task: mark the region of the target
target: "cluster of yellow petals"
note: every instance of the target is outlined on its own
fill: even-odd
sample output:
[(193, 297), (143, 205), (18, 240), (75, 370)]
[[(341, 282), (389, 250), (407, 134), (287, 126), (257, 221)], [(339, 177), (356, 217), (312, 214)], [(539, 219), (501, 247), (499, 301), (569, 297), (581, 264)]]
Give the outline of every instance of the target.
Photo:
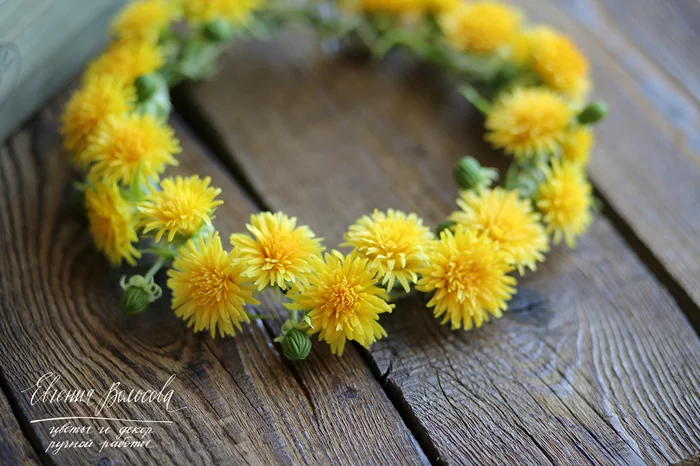
[(379, 314), (391, 312), (394, 306), (387, 302), (389, 297), (385, 290), (377, 286), (377, 269), (370, 266), (368, 259), (359, 257), (354, 253), (346, 255), (334, 250), (331, 254), (326, 253), (323, 260), (314, 262), (314, 273), (310, 276), (308, 286), (301, 290), (287, 294), (290, 301), (286, 306), (291, 310), (307, 312), (311, 328), (307, 331), (311, 334), (319, 333), (319, 338), (329, 344), (332, 354), (342, 355), (347, 340), (355, 341), (366, 348), (377, 340), (386, 336), (386, 332), (378, 322)]
[(137, 0), (130, 3), (115, 19), (112, 24), (111, 30), (116, 37), (125, 40), (132, 40), (145, 41), (155, 43), (158, 39), (161, 32), (168, 26), (171, 21), (177, 19), (180, 9), (178, 3), (172, 0)]
[(552, 29), (540, 27), (533, 36), (532, 57), (531, 67), (547, 86), (566, 95), (575, 100), (579, 101), (586, 97), (590, 89), (589, 68), (588, 60), (568, 37)]
[(542, 213), (547, 232), (552, 235), (555, 244), (560, 243), (563, 239), (567, 245), (572, 248), (576, 246), (576, 239), (586, 231), (592, 221), (592, 188), (580, 166), (567, 162), (554, 162), (551, 169), (547, 172), (545, 182), (540, 185), (536, 193), (536, 205), (538, 209)]
[(390, 208), (386, 213), (375, 210), (371, 216), (364, 216), (351, 226), (345, 236), (345, 242), (340, 246), (351, 246), (358, 256), (369, 259), (371, 266), (378, 268), (380, 277), (384, 285), (390, 292), (397, 280), (407, 293), (410, 289), (410, 285), (418, 280), (418, 270), (427, 263), (427, 254), (432, 246), (435, 239), (433, 234), (430, 230), (415, 213), (407, 214)]
[(235, 261), (235, 251), (230, 254), (224, 250), (218, 233), (208, 236), (200, 236), (189, 241), (178, 253), (168, 274), (168, 286), (172, 291), (172, 307), (178, 317), (184, 320), (196, 332), (208, 329), (214, 338), (218, 329), (221, 336), (232, 335), (241, 328), (241, 323), (250, 321), (244, 307), (248, 304), (260, 304), (253, 296), (253, 287), (243, 275), (245, 266)]
[(108, 181), (131, 185), (138, 173), (140, 181), (157, 178), (164, 171), (167, 165), (178, 165), (174, 155), (180, 152), (180, 146), (171, 128), (149, 114), (139, 114), (134, 113), (127, 115), (109, 115), (91, 136), (87, 147), (81, 157), (90, 167), (90, 175)]
[(112, 182), (103, 183), (93, 179), (87, 183), (85, 189), (85, 200), (86, 214), (91, 235), (98, 250), (102, 252), (113, 265), (119, 265), (124, 261), (131, 265), (136, 265), (136, 258), (140, 258), (140, 253), (133, 244), (139, 240), (136, 231), (136, 211), (132, 203), (123, 198), (116, 183)]
[(515, 292), (516, 279), (509, 275), (513, 267), (508, 255), (499, 249), (498, 245), (486, 235), (457, 224), (454, 233), (448, 229), (441, 231), (439, 240), (429, 256), (429, 264), (420, 271), (421, 277), (415, 289), (427, 293), (434, 293), (427, 305), (434, 308), (435, 317), (442, 317), (442, 323), (450, 323), (452, 329), (480, 327), (483, 323), (489, 320), (489, 314), (499, 318), (507, 308), (507, 302)]
[(510, 191), (500, 188), (462, 191), (457, 203), (462, 210), (453, 213), (450, 218), (453, 222), (466, 228), (488, 236), (502, 251), (506, 253), (522, 275), (526, 267), (535, 271), (537, 262), (541, 262), (545, 260), (544, 254), (549, 250), (547, 235), (541, 223), (541, 218), (539, 214), (533, 211), (531, 200), (520, 199), (517, 191)]
[(211, 220), (214, 209), (224, 202), (215, 198), (221, 193), (221, 189), (209, 186), (210, 180), (208, 176), (203, 179), (195, 175), (185, 178), (180, 176), (173, 178), (165, 178), (160, 184), (160, 189), (154, 189), (138, 207), (140, 218), (139, 226), (143, 227), (143, 233), (145, 234), (153, 230), (158, 230), (154, 241), (159, 242), (164, 234), (167, 233), (167, 241), (172, 242), (177, 234), (187, 237), (193, 235), (204, 225), (212, 226)]
[(570, 103), (560, 96), (547, 88), (519, 88), (498, 99), (487, 116), (485, 125), (487, 130), (486, 139), (494, 146), (517, 158), (529, 158), (543, 154), (556, 152), (570, 125), (573, 117), (573, 111)]
[(518, 31), (523, 19), (522, 14), (516, 9), (509, 5), (494, 1), (474, 1), (472, 2), (459, 2), (452, 8), (443, 13), (440, 18), (440, 25), (447, 39), (455, 48), (474, 54), (486, 54), (491, 53), (502, 47), (509, 45)]
[(134, 87), (126, 84), (120, 79), (110, 75), (102, 75), (88, 81), (72, 95), (65, 108), (62, 118), (62, 133), (65, 147), (68, 151), (74, 164), (81, 169), (87, 169), (88, 163), (83, 154), (89, 139), (103, 121), (112, 116), (123, 116), (132, 111), (136, 99)]
[(588, 164), (595, 139), (594, 133), (591, 129), (584, 126), (579, 126), (568, 132), (561, 141), (561, 153), (563, 160), (584, 167)]
[(249, 22), (252, 13), (261, 7), (265, 2), (264, 0), (181, 0), (184, 15), (187, 20), (196, 23), (205, 23), (220, 19), (239, 25), (243, 25)]
[(307, 282), (307, 277), (314, 269), (314, 262), (319, 259), (324, 249), (321, 243), (322, 239), (316, 237), (308, 226), (297, 226), (297, 219), (282, 213), (263, 212), (251, 216), (250, 223), (245, 226), (252, 236), (244, 234), (231, 234), (230, 241), (236, 252), (237, 261), (245, 267), (244, 275), (253, 281), (259, 291), (268, 286), (277, 286), (285, 291), (291, 284), (302, 288)]
[(132, 83), (140, 76), (154, 72), (165, 63), (165, 58), (162, 50), (154, 43), (148, 40), (117, 40), (104, 53), (89, 65), (85, 74), (85, 80), (88, 81), (100, 75), (108, 75), (121, 79), (126, 83)]

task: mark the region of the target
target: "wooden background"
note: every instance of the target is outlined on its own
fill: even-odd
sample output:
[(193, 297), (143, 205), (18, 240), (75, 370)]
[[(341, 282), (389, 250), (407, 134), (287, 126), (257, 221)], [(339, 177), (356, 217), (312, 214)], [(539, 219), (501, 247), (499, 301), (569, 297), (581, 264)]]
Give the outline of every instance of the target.
[[(520, 0), (533, 20), (550, 23), (571, 34), (593, 61), (596, 96), (609, 101), (613, 112), (600, 128), (590, 173), (605, 208), (575, 252), (556, 247), (544, 265), (524, 279), (506, 317), (474, 332), (452, 332), (438, 325), (420, 298), (405, 299), (382, 321), (390, 336), (366, 351), (351, 345), (341, 360), (317, 343), (309, 360), (293, 364), (284, 360), (273, 340), (279, 321), (252, 325), (234, 339), (218, 340), (191, 334), (168, 308), (167, 299), (139, 319), (119, 313), (117, 280), (125, 270), (112, 270), (92, 246), (86, 227), (69, 214), (70, 170), (60, 149), (56, 121), (70, 89), (65, 90), (0, 146), (0, 387), (0, 456), (2, 463), (89, 464), (462, 464), (663, 464), (696, 460), (700, 448), (700, 220), (700, 4), (695, 0)], [(298, 217), (334, 246), (350, 223), (375, 207), (414, 210), (434, 226), (452, 210), (457, 192), (449, 176), (456, 159), (469, 153), (492, 165), (505, 160), (482, 143), (482, 120), (433, 69), (394, 57), (380, 65), (321, 54), (311, 37), (291, 33), (273, 42), (236, 43), (226, 54), (215, 79), (176, 89), (173, 122), (184, 147), (177, 172), (207, 174), (225, 191), (215, 224), (226, 234), (241, 229), (252, 211), (278, 208)], [(31, 404), (27, 390), (46, 371), (61, 374), (61, 388), (94, 387), (104, 392), (117, 380), (126, 388), (156, 389), (175, 373), (173, 405), (187, 409), (169, 414), (151, 406), (115, 405), (103, 414), (117, 418), (172, 420), (153, 429), (154, 449), (67, 449), (55, 455), (46, 452), (56, 422), (30, 423), (47, 417), (92, 415), (90, 408)], [(266, 300), (261, 313), (284, 312)], [(121, 427), (124, 423), (95, 421), (88, 425)]]

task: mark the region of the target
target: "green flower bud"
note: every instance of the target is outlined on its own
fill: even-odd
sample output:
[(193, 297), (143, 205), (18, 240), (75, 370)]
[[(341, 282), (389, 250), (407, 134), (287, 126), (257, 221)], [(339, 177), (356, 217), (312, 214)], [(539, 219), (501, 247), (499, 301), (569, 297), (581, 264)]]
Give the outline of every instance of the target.
[(206, 25), (204, 29), (204, 33), (205, 37), (213, 42), (224, 42), (230, 39), (233, 35), (233, 30), (230, 24), (222, 19), (217, 19), (210, 22)]
[(465, 190), (483, 188), (489, 187), (498, 177), (498, 173), (495, 169), (482, 167), (478, 161), (472, 157), (468, 156), (462, 158), (457, 164), (453, 171), (453, 177), (460, 189)]
[(158, 89), (159, 87), (159, 81), (157, 77), (152, 74), (146, 74), (138, 77), (135, 82), (136, 93), (139, 102), (143, 102), (149, 100)]
[(309, 354), (311, 350), (312, 344), (310, 337), (302, 330), (297, 328), (293, 328), (284, 336), (281, 342), (282, 350), (285, 357), (289, 360), (293, 361), (305, 359)]
[(162, 120), (167, 120), (172, 109), (169, 91), (167, 83), (162, 75), (158, 73), (139, 76), (136, 81), (135, 85), (137, 92), (138, 101), (136, 107), (140, 113), (152, 115)]
[(149, 293), (142, 288), (138, 287), (129, 287), (122, 293), (121, 300), (121, 310), (127, 315), (135, 315), (140, 314), (147, 310), (150, 303), (149, 298)]
[(146, 278), (140, 275), (134, 275), (127, 281), (124, 275), (120, 282), (123, 292), (120, 300), (121, 310), (127, 315), (136, 315), (145, 312), (150, 304), (162, 296), (162, 289), (153, 280), (153, 278)]
[(445, 220), (439, 224), (436, 230), (436, 236), (437, 234), (438, 238), (442, 231), (449, 229), (451, 229), (455, 224), (456, 223), (450, 220)]
[(591, 125), (596, 123), (604, 119), (607, 115), (608, 111), (608, 107), (606, 103), (602, 101), (594, 101), (589, 104), (580, 112), (577, 118), (579, 123), (583, 125)]

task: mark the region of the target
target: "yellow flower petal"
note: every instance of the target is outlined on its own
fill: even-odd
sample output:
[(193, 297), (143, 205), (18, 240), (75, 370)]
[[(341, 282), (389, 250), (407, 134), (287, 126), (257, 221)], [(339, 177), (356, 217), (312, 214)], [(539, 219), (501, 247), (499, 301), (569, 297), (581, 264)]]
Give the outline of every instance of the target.
[(448, 229), (441, 232), (439, 241), (429, 257), (430, 263), (420, 271), (422, 276), (417, 285), (417, 290), (433, 294), (427, 307), (433, 307), (435, 317), (443, 316), (442, 324), (449, 322), (452, 329), (479, 327), (489, 319), (489, 314), (499, 318), (507, 308), (507, 302), (515, 292), (516, 279), (507, 275), (512, 269), (508, 255), (499, 250), (498, 245), (487, 236), (466, 228), (462, 225), (457, 225), (454, 233)]
[(227, 253), (223, 248), (217, 232), (209, 237), (200, 236), (189, 241), (184, 247), (180, 249), (168, 274), (168, 286), (172, 291), (172, 307), (178, 317), (184, 320), (197, 332), (208, 329), (214, 339), (217, 327), (221, 336), (234, 335), (236, 329), (241, 330), (241, 322), (250, 322), (244, 307), (247, 304), (260, 304), (253, 296), (253, 287), (243, 275), (243, 266), (234, 264), (234, 254)]

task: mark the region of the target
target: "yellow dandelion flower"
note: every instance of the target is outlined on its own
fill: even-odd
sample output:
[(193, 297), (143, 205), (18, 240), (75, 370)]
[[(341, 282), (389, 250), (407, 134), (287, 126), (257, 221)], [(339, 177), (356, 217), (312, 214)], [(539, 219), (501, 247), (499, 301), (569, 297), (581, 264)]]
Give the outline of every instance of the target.
[(168, 274), (168, 286), (172, 291), (172, 307), (177, 317), (187, 321), (188, 327), (192, 327), (196, 333), (208, 328), (213, 339), (218, 328), (221, 337), (235, 334), (234, 328), (241, 330), (241, 322), (251, 322), (244, 308), (245, 304), (260, 304), (253, 296), (253, 286), (247, 283), (248, 279), (243, 276), (244, 266), (234, 264), (235, 253), (229, 254), (224, 250), (218, 232), (208, 237), (200, 236), (191, 240), (180, 249)]
[(508, 275), (512, 268), (508, 255), (499, 250), (498, 245), (487, 236), (466, 228), (462, 225), (457, 225), (454, 233), (448, 229), (441, 232), (439, 241), (430, 255), (430, 264), (420, 271), (422, 276), (417, 285), (417, 290), (434, 294), (428, 303), (428, 307), (434, 307), (434, 314), (436, 318), (443, 315), (442, 324), (450, 322), (452, 330), (464, 327), (467, 331), (474, 326), (479, 327), (489, 319), (489, 314), (500, 317), (507, 308), (507, 302), (515, 292), (516, 279)]
[(345, 235), (346, 242), (340, 246), (351, 246), (358, 256), (369, 259), (371, 266), (378, 268), (382, 284), (386, 286), (387, 290), (391, 291), (397, 279), (406, 292), (410, 292), (410, 283), (415, 283), (418, 278), (417, 270), (427, 263), (427, 252), (435, 240), (429, 228), (423, 225), (423, 220), (413, 213), (407, 214), (390, 208), (386, 214), (377, 210), (370, 216), (363, 216), (353, 225)]
[(70, 153), (72, 161), (81, 169), (87, 169), (87, 162), (83, 157), (83, 152), (87, 145), (88, 139), (95, 131), (100, 123), (108, 117), (114, 115), (123, 115), (132, 110), (136, 99), (134, 87), (126, 84), (121, 80), (112, 76), (104, 75), (85, 82), (82, 87), (73, 94), (66, 106), (62, 118), (62, 126), (61, 130), (66, 150)]
[(489, 54), (510, 43), (521, 25), (523, 18), (520, 12), (507, 4), (493, 1), (477, 1), (466, 3), (460, 3), (454, 8), (446, 11), (440, 18), (441, 27), (447, 39), (455, 48), (476, 54)]
[(191, 22), (200, 23), (204, 23), (219, 19), (225, 20), (234, 24), (243, 25), (248, 23), (254, 10), (258, 9), (266, 2), (263, 0), (183, 0), (182, 5), (185, 18)]
[(160, 189), (152, 191), (138, 208), (140, 215), (139, 226), (143, 227), (143, 233), (158, 229), (155, 240), (160, 241), (163, 234), (168, 233), (167, 239), (170, 243), (178, 233), (185, 236), (191, 236), (205, 224), (211, 226), (211, 216), (215, 208), (224, 202), (215, 198), (221, 193), (221, 189), (208, 186), (211, 180), (208, 176), (201, 180), (197, 174), (188, 178), (178, 177), (164, 179), (160, 184)]
[(115, 42), (99, 57), (88, 67), (84, 79), (89, 80), (100, 75), (107, 74), (122, 78), (125, 82), (132, 83), (140, 76), (154, 72), (164, 64), (165, 60), (163, 53), (154, 43), (143, 40), (127, 40)]
[(178, 17), (179, 9), (174, 1), (166, 0), (138, 0), (131, 3), (121, 11), (112, 24), (111, 29), (116, 36), (123, 39), (136, 40), (142, 40), (152, 42), (157, 42), (160, 34), (170, 22), (174, 20)]
[(237, 252), (237, 260), (246, 265), (245, 275), (253, 280), (259, 291), (268, 286), (279, 286), (283, 291), (291, 284), (303, 285), (306, 281), (306, 276), (314, 270), (313, 262), (318, 259), (324, 249), (321, 244), (322, 238), (316, 238), (312, 230), (306, 226), (297, 226), (297, 219), (281, 213), (262, 212), (251, 216), (247, 229), (254, 237), (244, 234), (233, 234), (229, 239)]
[(514, 91), (500, 98), (493, 106), (487, 117), (485, 125), (487, 130), (486, 140), (496, 147), (518, 158), (528, 158), (539, 154), (555, 152), (559, 148), (559, 143), (563, 138), (572, 118), (573, 112), (570, 105), (561, 97), (546, 88), (519, 88)]
[(133, 244), (139, 240), (135, 230), (136, 221), (136, 211), (133, 205), (123, 198), (116, 183), (102, 183), (93, 181), (85, 187), (85, 201), (86, 213), (92, 238), (98, 250), (104, 253), (110, 262), (114, 265), (120, 265), (123, 260), (132, 266), (136, 263), (135, 258), (140, 258), (140, 253)]
[(561, 143), (562, 154), (563, 160), (585, 167), (589, 163), (592, 148), (594, 143), (594, 132), (585, 126), (580, 126), (567, 133)]
[(562, 238), (570, 248), (575, 247), (577, 237), (585, 233), (592, 221), (591, 207), (592, 203), (592, 188), (585, 178), (583, 170), (576, 164), (555, 162), (546, 175), (546, 181), (540, 185), (536, 193), (536, 206), (543, 215), (546, 231), (553, 236), (555, 244), (561, 243)]
[(297, 293), (288, 293), (290, 303), (285, 306), (292, 310), (308, 311), (307, 315), (311, 322), (310, 334), (319, 333), (319, 339), (328, 343), (333, 354), (342, 355), (347, 340), (356, 341), (366, 348), (377, 340), (386, 336), (386, 331), (378, 324), (379, 314), (391, 312), (394, 306), (387, 303), (389, 296), (383, 289), (377, 286), (377, 268), (370, 267), (368, 259), (360, 258), (354, 253), (346, 255), (334, 250), (331, 254), (326, 253), (323, 261), (316, 261), (314, 274), (309, 277), (309, 285)]
[(589, 68), (588, 60), (576, 46), (565, 35), (548, 28), (540, 28), (534, 38), (532, 56), (532, 68), (546, 85), (577, 100), (583, 100), (590, 89)]
[(130, 186), (138, 172), (145, 179), (157, 179), (159, 174), (163, 172), (167, 164), (178, 165), (173, 155), (180, 151), (180, 147), (172, 129), (164, 125), (151, 115), (130, 114), (132, 115), (110, 116), (100, 125), (95, 133), (90, 137), (88, 146), (82, 156), (87, 163), (91, 163), (90, 175), (104, 180), (120, 182)]
[(538, 26), (533, 28), (518, 31), (513, 37), (510, 44), (511, 59), (518, 65), (530, 65), (534, 51), (534, 43), (537, 36), (544, 28)]
[(519, 199), (517, 191), (509, 191), (501, 188), (463, 191), (457, 202), (461, 210), (452, 214), (449, 219), (467, 228), (475, 230), (480, 234), (484, 234), (494, 241), (502, 251), (509, 255), (513, 263), (522, 275), (525, 268), (536, 270), (536, 262), (541, 262), (545, 260), (544, 254), (548, 249), (548, 237), (540, 222), (540, 215), (533, 211), (531, 201)]

